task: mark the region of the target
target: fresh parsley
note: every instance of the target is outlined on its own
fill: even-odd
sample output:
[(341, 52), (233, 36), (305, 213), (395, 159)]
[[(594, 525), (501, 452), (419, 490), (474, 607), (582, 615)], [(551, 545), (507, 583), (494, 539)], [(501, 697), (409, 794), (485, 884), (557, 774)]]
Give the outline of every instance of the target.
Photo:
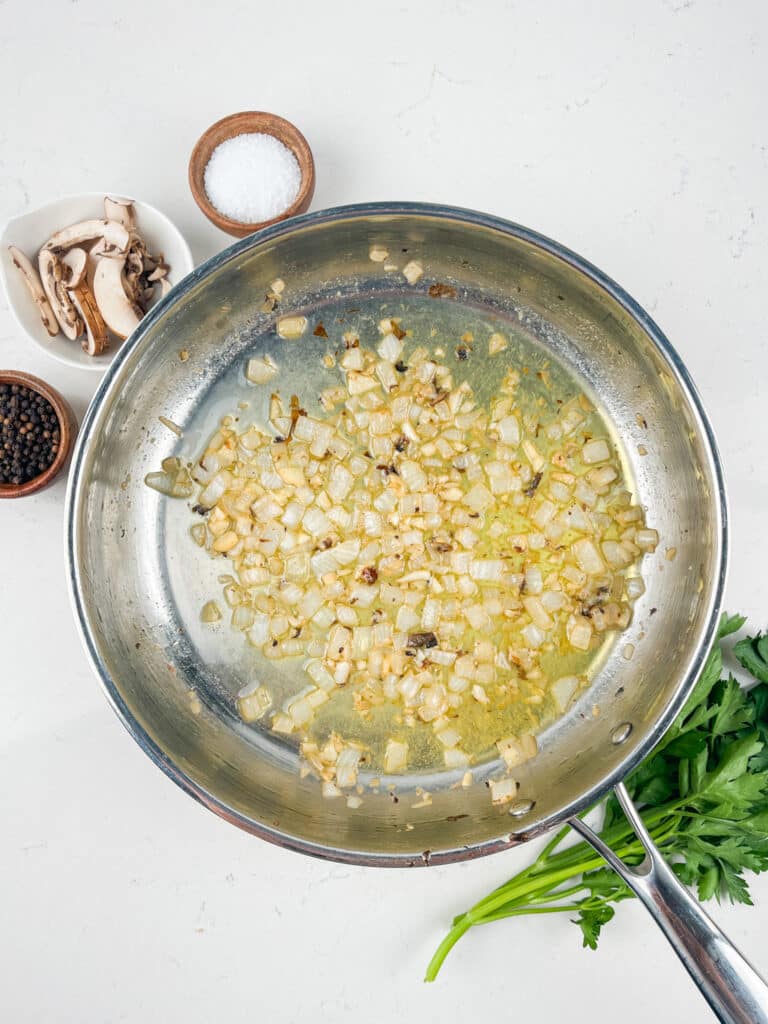
[[(745, 873), (768, 870), (768, 635), (749, 636), (735, 643), (732, 653), (755, 682), (748, 690), (731, 675), (723, 676), (722, 639), (741, 630), (745, 617), (722, 615), (716, 643), (683, 710), (653, 752), (626, 780), (626, 785), (654, 841), (681, 880), (695, 890), (700, 900), (715, 899), (751, 904)], [(581, 930), (584, 946), (596, 950), (602, 928), (614, 917), (616, 904), (635, 895), (586, 842), (560, 848), (572, 830), (567, 826), (551, 839), (535, 862), (457, 918), (427, 967), (426, 980), (434, 980), (451, 948), (471, 927), (508, 917), (548, 913), (568, 913)], [(641, 863), (644, 852), (613, 795), (603, 801), (602, 839), (629, 865)]]

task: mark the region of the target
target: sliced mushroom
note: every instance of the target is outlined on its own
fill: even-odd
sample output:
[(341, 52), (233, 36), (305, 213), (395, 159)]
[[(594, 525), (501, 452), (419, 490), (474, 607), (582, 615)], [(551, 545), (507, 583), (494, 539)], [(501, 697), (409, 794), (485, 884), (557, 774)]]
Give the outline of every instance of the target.
[(131, 234), (124, 225), (114, 220), (107, 220), (91, 219), (74, 224), (59, 231), (49, 238), (44, 247), (45, 249), (59, 251), (82, 246), (97, 240), (102, 240), (105, 246), (123, 252), (127, 251), (131, 242)]
[(132, 200), (121, 198), (109, 197), (105, 197), (104, 204), (105, 216), (107, 220), (115, 221), (122, 225), (125, 229), (132, 233), (136, 228), (136, 222), (135, 213)]
[(89, 251), (89, 257), (98, 257), (110, 254), (114, 250), (108, 245), (103, 236), (93, 243)]
[(93, 253), (89, 253), (87, 266), (86, 277), (85, 281), (92, 292), (94, 288), (94, 281), (96, 269), (99, 261), (93, 257)]
[(162, 254), (155, 255), (149, 252), (145, 241), (138, 232), (133, 200), (107, 196), (104, 200), (105, 219), (87, 219), (62, 229), (51, 236), (38, 253), (39, 279), (32, 264), (12, 246), (11, 254), (39, 308), (44, 325), (51, 335), (58, 333), (56, 325), (60, 326), (68, 338), (75, 340), (86, 332), (83, 348), (91, 354), (99, 354), (109, 342), (109, 330), (123, 339), (130, 335), (156, 297), (158, 283), (162, 297), (171, 289), (166, 277), (169, 269)]
[(59, 333), (59, 324), (43, 289), (40, 277), (31, 262), (19, 249), (11, 245), (8, 249), (13, 265), (18, 269), (22, 276), (33, 300), (37, 306), (41, 320), (48, 334), (53, 337)]
[(148, 255), (145, 243), (139, 235), (135, 234), (131, 236), (130, 244), (126, 254), (126, 261), (136, 273), (141, 274), (144, 270), (144, 262)]
[(142, 268), (143, 264), (141, 256), (138, 252), (129, 252), (123, 271), (123, 287), (126, 295), (131, 303), (144, 311), (143, 296)]
[(148, 274), (147, 279), (150, 282), (160, 281), (167, 276), (168, 267), (163, 263), (159, 264)]
[(93, 279), (93, 291), (98, 308), (111, 331), (123, 339), (127, 338), (138, 325), (142, 312), (126, 293), (124, 285), (123, 274), (125, 258), (99, 257)]
[(149, 252), (143, 239), (138, 235), (133, 235), (126, 259), (126, 264), (124, 272), (124, 289), (130, 301), (145, 313), (149, 308), (155, 297), (155, 284), (166, 274), (168, 269), (163, 261), (163, 255), (156, 256)]
[(89, 355), (93, 356), (101, 354), (108, 345), (109, 338), (106, 324), (100, 312), (93, 293), (85, 280), (85, 268), (78, 286), (69, 290), (69, 295), (85, 325), (85, 336), (81, 342), (84, 351)]
[(66, 286), (68, 290), (72, 290), (78, 287), (85, 278), (87, 270), (88, 255), (84, 249), (80, 248), (73, 248), (61, 256), (61, 261), (68, 270), (68, 275), (66, 278)]
[(168, 295), (172, 288), (172, 286), (166, 276), (160, 282), (160, 289), (161, 299)]
[(143, 274), (144, 270), (144, 261), (141, 252), (131, 248), (126, 257), (126, 272), (137, 278)]
[(38, 263), (42, 285), (55, 317), (67, 337), (71, 340), (76, 340), (83, 331), (83, 324), (75, 307), (66, 290), (65, 278), (68, 274), (58, 256), (49, 249), (43, 248), (39, 252)]

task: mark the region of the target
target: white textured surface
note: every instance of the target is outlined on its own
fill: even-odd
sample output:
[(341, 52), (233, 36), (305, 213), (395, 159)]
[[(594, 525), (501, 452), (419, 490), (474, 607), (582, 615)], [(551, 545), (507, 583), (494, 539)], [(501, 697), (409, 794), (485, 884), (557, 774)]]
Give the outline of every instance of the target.
[[(41, 3), (0, 2), (0, 220), (58, 194), (104, 187), (147, 198), (180, 225), (200, 260), (227, 242), (199, 213), (186, 187), (186, 160), (205, 126), (232, 110), (266, 108), (294, 120), (313, 145), (318, 172), (315, 207), (388, 197), (433, 200), (486, 209), (555, 236), (613, 275), (653, 314), (688, 363), (718, 431), (731, 497), (734, 542), (728, 603), (765, 624), (768, 601), (766, 427), (765, 268), (768, 263), (768, 131), (766, 124), (768, 21), (764, 4), (677, 0), (601, 3), (396, 3), (376, 8), (376, 20), (366, 26), (361, 3), (308, 2), (207, 4)], [(560, 917), (501, 923), (468, 936), (435, 987), (419, 981), (425, 962), (451, 916), (527, 862), (528, 850), (453, 868), (391, 873), (329, 865), (279, 851), (237, 831), (195, 805), (149, 764), (109, 711), (88, 668), (70, 616), (62, 565), (62, 483), (33, 499), (0, 505), (2, 676), (0, 687), (1, 1016), (11, 1022), (293, 1022), (535, 1020), (707, 1021), (709, 1015), (660, 935), (638, 906), (623, 904), (596, 954), (581, 951), (576, 929)], [(0, 364), (40, 373), (64, 391), (81, 415), (94, 386), (94, 376), (56, 365), (24, 340), (3, 303), (0, 307)], [(768, 971), (768, 878), (755, 882), (756, 909), (713, 908), (714, 915), (748, 954)]]

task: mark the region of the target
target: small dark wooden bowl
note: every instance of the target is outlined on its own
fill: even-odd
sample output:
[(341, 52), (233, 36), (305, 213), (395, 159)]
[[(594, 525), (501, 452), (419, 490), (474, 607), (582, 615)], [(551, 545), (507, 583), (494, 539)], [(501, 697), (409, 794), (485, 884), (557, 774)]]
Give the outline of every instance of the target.
[(50, 403), (58, 419), (60, 434), (59, 450), (54, 460), (46, 470), (22, 485), (0, 484), (0, 499), (23, 497), (43, 489), (52, 482), (68, 461), (77, 430), (77, 423), (72, 409), (60, 393), (40, 379), (32, 375), (17, 371), (0, 370), (0, 383), (14, 384), (24, 386), (40, 394)]
[[(230, 115), (220, 120), (207, 129), (199, 139), (191, 154), (188, 173), (190, 189), (199, 207), (209, 220), (220, 229), (235, 237), (244, 237), (260, 229), (306, 211), (313, 197), (315, 185), (315, 168), (311, 150), (305, 138), (293, 124), (274, 114), (258, 111), (248, 111)], [(275, 137), (292, 151), (298, 161), (301, 177), (299, 192), (293, 204), (275, 218), (263, 222), (246, 224), (229, 218), (220, 213), (209, 200), (204, 185), (204, 173), (211, 156), (216, 147), (228, 139), (244, 133), (266, 133)]]

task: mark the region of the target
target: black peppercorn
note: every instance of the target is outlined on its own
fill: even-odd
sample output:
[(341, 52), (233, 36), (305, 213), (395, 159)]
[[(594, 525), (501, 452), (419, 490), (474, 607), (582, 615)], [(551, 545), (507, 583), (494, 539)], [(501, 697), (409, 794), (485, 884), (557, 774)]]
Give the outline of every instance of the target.
[(58, 453), (60, 438), (59, 422), (53, 407), (43, 396), (25, 386), (0, 382), (0, 484), (21, 485), (33, 479), (49, 468)]

